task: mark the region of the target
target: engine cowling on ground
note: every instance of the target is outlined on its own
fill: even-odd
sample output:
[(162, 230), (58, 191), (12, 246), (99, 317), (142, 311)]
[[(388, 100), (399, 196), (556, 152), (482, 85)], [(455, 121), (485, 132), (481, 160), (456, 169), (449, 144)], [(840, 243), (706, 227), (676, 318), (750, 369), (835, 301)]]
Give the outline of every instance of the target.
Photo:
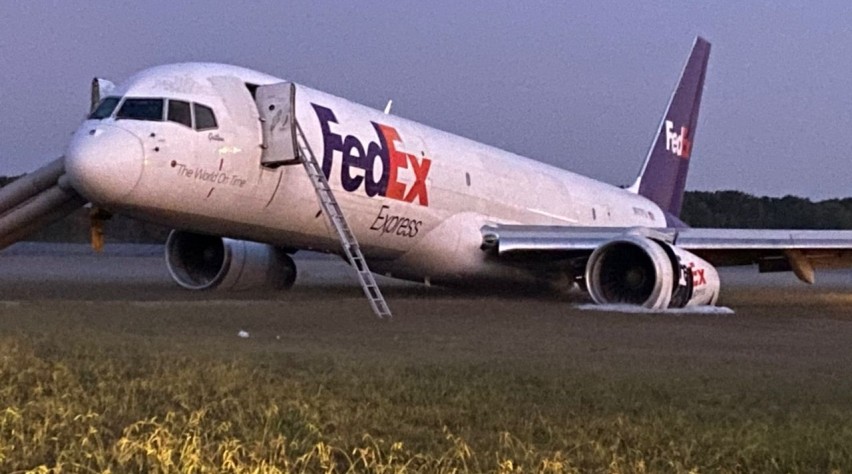
[(271, 245), (180, 231), (172, 231), (167, 240), (165, 248), (166, 264), (171, 276), (176, 283), (185, 289), (198, 290), (218, 289), (225, 290), (268, 289), (288, 289), (294, 284), (296, 276), (296, 268), (292, 258), (283, 251)]
[(587, 288), (594, 301), (599, 304), (626, 304), (637, 305), (652, 309), (681, 308), (686, 306), (715, 305), (720, 289), (720, 281), (716, 269), (706, 261), (691, 253), (670, 244), (638, 235), (626, 235), (601, 246), (594, 251), (587, 262), (585, 276)]

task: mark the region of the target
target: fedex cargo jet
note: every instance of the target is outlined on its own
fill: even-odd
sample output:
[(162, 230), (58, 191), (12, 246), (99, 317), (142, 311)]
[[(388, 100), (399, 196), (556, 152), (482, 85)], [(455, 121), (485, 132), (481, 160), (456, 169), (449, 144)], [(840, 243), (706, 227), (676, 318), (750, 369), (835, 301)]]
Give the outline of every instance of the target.
[(815, 269), (852, 266), (852, 231), (691, 229), (678, 218), (694, 144), (710, 43), (697, 37), (635, 184), (622, 189), (269, 75), (234, 66), (195, 63), (168, 65), (144, 70), (117, 86), (101, 79), (93, 83), (99, 102), (72, 138), (65, 156), (0, 191), (0, 245), (5, 246), (88, 202), (100, 209), (174, 227), (166, 245), (166, 264), (176, 283), (190, 290), (291, 287), (297, 272), (291, 253), (304, 249), (340, 254), (353, 264), (376, 313), (389, 315), (371, 271), (396, 278), (442, 285), (543, 286), (575, 285), (587, 290), (594, 302), (639, 305), (653, 309), (716, 304), (721, 286), (715, 266), (757, 264), (761, 271), (793, 271), (802, 281), (813, 282)]

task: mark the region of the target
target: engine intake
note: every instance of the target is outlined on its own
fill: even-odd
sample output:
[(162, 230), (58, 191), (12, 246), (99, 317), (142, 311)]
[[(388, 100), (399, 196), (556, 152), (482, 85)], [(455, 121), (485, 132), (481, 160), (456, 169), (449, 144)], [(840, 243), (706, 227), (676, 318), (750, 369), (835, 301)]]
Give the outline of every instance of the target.
[(585, 277), (589, 293), (597, 304), (627, 304), (643, 306), (652, 309), (679, 308), (698, 305), (714, 305), (718, 298), (720, 283), (717, 272), (713, 266), (699, 257), (675, 246), (639, 235), (626, 235), (601, 246), (594, 251), (587, 262)]
[(263, 288), (280, 290), (292, 287), (296, 277), (296, 268), (292, 258), (282, 250), (271, 245), (174, 230), (170, 233), (166, 243), (165, 254), (168, 271), (175, 282), (183, 288), (194, 290), (218, 289), (227, 290), (242, 290)]

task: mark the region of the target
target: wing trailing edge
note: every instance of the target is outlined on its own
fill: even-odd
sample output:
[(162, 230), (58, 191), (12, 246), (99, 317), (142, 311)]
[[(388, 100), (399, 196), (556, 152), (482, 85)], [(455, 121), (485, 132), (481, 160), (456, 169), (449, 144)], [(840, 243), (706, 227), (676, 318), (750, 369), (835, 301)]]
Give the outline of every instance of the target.
[(798, 230), (779, 230), (688, 228), (598, 227), (546, 226), (524, 225), (498, 225), (482, 227), (482, 250), (500, 258), (507, 258), (516, 261), (539, 259), (543, 256), (581, 258), (586, 258), (599, 247), (615, 239), (628, 235), (635, 235), (667, 243), (688, 251), (717, 266), (758, 265), (760, 272), (793, 271), (802, 281), (813, 283), (813, 269), (833, 269), (852, 268), (852, 231)]

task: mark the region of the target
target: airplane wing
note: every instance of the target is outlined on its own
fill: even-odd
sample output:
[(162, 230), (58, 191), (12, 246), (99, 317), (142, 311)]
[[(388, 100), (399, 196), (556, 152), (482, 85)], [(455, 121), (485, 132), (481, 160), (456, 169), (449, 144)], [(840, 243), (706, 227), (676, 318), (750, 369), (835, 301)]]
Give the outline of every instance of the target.
[(688, 251), (716, 266), (728, 266), (757, 264), (761, 272), (792, 271), (804, 282), (814, 283), (814, 269), (852, 268), (852, 231), (832, 230), (781, 230), (694, 228), (641, 228), (607, 227), (587, 228), (564, 226), (497, 225), (482, 227), (483, 242), (482, 249), (498, 257), (516, 261), (537, 258), (561, 258), (586, 259), (598, 248), (621, 237), (628, 235), (643, 237)]

